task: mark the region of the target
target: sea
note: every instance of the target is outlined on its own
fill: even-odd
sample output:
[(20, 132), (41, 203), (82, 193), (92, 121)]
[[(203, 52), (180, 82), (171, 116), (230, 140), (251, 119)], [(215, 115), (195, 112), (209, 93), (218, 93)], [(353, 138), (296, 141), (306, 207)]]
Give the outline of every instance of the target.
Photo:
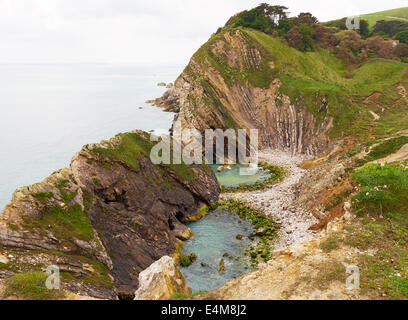
[(183, 66), (148, 66), (101, 64), (83, 63), (85, 64), (0, 65), (0, 213), (11, 198), (13, 193), (17, 188), (39, 182), (60, 168), (68, 167), (73, 156), (86, 144), (108, 139), (121, 132), (127, 132), (135, 129), (163, 131), (169, 131), (175, 114), (164, 112), (159, 108), (144, 102), (158, 97), (165, 92), (166, 88), (157, 86), (159, 82), (172, 83), (182, 71)]

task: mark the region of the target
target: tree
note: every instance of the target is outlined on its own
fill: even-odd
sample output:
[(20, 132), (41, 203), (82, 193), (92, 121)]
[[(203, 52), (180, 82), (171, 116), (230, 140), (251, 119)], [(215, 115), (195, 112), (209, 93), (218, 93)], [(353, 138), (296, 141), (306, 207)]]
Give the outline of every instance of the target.
[(279, 21), (278, 28), (281, 32), (281, 33), (286, 34), (291, 28), (291, 21), (288, 19), (284, 18)]
[(369, 38), (366, 41), (366, 48), (370, 51), (375, 54), (377, 54), (381, 57), (386, 57), (390, 56), (393, 52), (394, 48), (392, 41), (386, 40), (378, 36), (373, 37)]
[(359, 33), (358, 33), (354, 30), (346, 30), (339, 33), (339, 35), (340, 43), (344, 45), (355, 53), (357, 54), (364, 46), (364, 42), (361, 37)]
[(280, 21), (287, 19), (287, 14), (286, 10), (289, 8), (282, 6), (271, 6), (265, 3), (262, 3), (257, 7), (251, 10), (246, 10), (234, 16), (228, 20), (226, 26), (231, 26), (236, 27), (241, 26), (250, 28), (262, 31), (268, 33), (272, 33), (274, 29), (279, 28)]
[(389, 37), (393, 37), (394, 36), (398, 33), (408, 29), (408, 24), (407, 22), (399, 21), (391, 21), (379, 20), (381, 21), (377, 21), (377, 22), (373, 29), (373, 34), (385, 35)]
[(339, 51), (336, 57), (340, 59), (345, 59), (347, 64), (354, 64), (358, 62), (358, 58), (356, 56), (344, 42), (342, 43), (341, 43), (339, 47)]
[(318, 23), (318, 19), (311, 14), (312, 13), (306, 12), (308, 13), (300, 13), (296, 19), (296, 24), (299, 24), (304, 23), (310, 25)]
[(303, 39), (302, 35), (299, 31), (297, 27), (298, 26), (294, 26), (286, 33), (285, 37), (288, 42), (288, 43), (290, 46), (299, 50), (302, 50), (304, 46), (303, 45)]
[[(348, 18), (343, 18), (341, 19), (326, 23), (325, 25), (329, 27), (335, 27), (341, 30), (348, 30), (346, 23), (347, 19)], [(361, 19), (360, 22), (360, 26), (358, 30), (359, 34), (364, 38), (367, 38), (370, 34), (369, 24), (367, 20)]]
[(408, 29), (403, 31), (402, 31), (396, 34), (394, 37), (395, 40), (399, 40), (401, 43), (408, 44)]
[(360, 35), (364, 38), (367, 38), (370, 34), (369, 25), (368, 21), (361, 19), (360, 22), (360, 27), (359, 31)]
[(312, 38), (313, 28), (307, 24), (306, 23), (302, 23), (297, 26), (292, 27), (291, 30), (287, 33), (285, 37), (289, 44), (291, 46), (299, 50), (300, 51), (306, 51), (313, 50), (314, 47)]
[(318, 43), (320, 47), (324, 48), (329, 49), (333, 48), (339, 44), (339, 40), (335, 35), (331, 33), (332, 29), (320, 24), (316, 24), (312, 38)]

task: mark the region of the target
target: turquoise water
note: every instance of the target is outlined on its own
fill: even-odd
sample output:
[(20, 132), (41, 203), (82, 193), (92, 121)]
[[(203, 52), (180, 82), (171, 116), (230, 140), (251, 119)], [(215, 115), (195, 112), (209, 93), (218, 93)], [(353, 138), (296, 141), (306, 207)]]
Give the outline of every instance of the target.
[(0, 65), (0, 156), (1, 160), (0, 173), (0, 212), (9, 200), (16, 188), (41, 181), (57, 169), (68, 166), (72, 157), (83, 145), (112, 137), (118, 133), (138, 129), (147, 131), (155, 129), (169, 130), (174, 114), (164, 113), (158, 108), (145, 104), (146, 100), (158, 97), (167, 89), (156, 86), (159, 81), (172, 82), (183, 69), (179, 67), (162, 67), (158, 68), (99, 64), (73, 64), (71, 65)]
[(221, 165), (211, 165), (221, 186), (228, 188), (236, 188), (242, 185), (255, 185), (264, 181), (268, 180), (271, 176), (269, 172), (259, 168), (255, 174), (251, 175), (244, 175), (240, 174), (240, 169), (248, 167), (243, 165), (238, 165), (231, 167), (231, 170), (219, 173), (217, 170)]
[[(183, 253), (195, 253), (198, 257), (197, 261), (187, 268), (181, 267), (181, 271), (185, 275), (188, 285), (192, 288), (193, 292), (204, 291), (210, 291), (220, 287), (228, 281), (238, 277), (250, 271), (251, 267), (249, 259), (245, 254), (245, 250), (251, 245), (251, 240), (247, 237), (255, 231), (251, 223), (248, 221), (240, 219), (237, 215), (229, 213), (220, 209), (211, 212), (201, 220), (186, 225), (195, 232), (194, 238), (186, 242), (186, 246)], [(225, 262), (225, 273), (219, 273), (219, 265), (222, 258)], [(242, 235), (244, 239), (238, 240), (235, 236)], [(222, 257), (227, 253), (230, 257)]]

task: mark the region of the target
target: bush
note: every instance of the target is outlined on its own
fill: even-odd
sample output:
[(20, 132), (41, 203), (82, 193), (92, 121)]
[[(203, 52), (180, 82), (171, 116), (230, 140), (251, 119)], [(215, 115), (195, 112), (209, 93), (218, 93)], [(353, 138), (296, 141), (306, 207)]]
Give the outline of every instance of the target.
[(394, 37), (395, 40), (399, 40), (400, 42), (408, 45), (408, 29), (406, 30), (405, 30), (396, 34)]

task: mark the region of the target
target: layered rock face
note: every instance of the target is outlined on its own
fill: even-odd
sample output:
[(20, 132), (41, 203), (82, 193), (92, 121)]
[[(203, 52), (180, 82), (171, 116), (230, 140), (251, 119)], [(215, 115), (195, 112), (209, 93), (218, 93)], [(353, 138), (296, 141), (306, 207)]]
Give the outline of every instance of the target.
[(187, 285), (185, 278), (175, 265), (175, 260), (168, 256), (166, 256), (154, 263), (147, 269), (140, 273), (139, 280), (140, 285), (135, 294), (135, 300), (169, 300), (175, 293), (186, 294), (191, 294), (191, 289)]
[[(327, 115), (318, 121), (312, 113), (308, 112), (304, 102), (300, 97), (294, 101), (280, 91), (282, 83), (272, 57), (265, 55), (262, 46), (249, 36), (240, 30), (232, 30), (219, 35), (215, 36), (194, 55), (189, 64), (177, 80), (173, 88), (169, 90), (160, 98), (156, 100), (156, 104), (168, 110), (180, 112), (176, 120), (181, 121), (183, 128), (195, 128), (200, 130), (211, 129), (258, 129), (260, 138), (259, 144), (261, 148), (272, 148), (282, 150), (289, 150), (294, 154), (302, 154), (315, 155), (326, 149), (329, 141), (325, 133), (330, 129), (333, 119)], [(323, 97), (318, 99), (321, 106), (321, 112), (326, 114), (328, 107), (328, 101)], [(263, 83), (258, 83), (264, 79)]]
[(151, 144), (148, 133), (134, 132), (119, 135), (111, 140), (98, 144), (86, 146), (74, 156), (70, 168), (55, 173), (40, 184), (20, 189), (13, 195), (13, 199), (0, 216), (0, 253), (4, 255), (13, 251), (14, 259), (8, 265), (0, 266), (0, 276), (6, 277), (18, 272), (23, 272), (54, 264), (71, 275), (66, 283), (62, 280), (66, 290), (94, 297), (112, 299), (118, 295), (122, 298), (132, 298), (138, 286), (139, 273), (164, 256), (174, 254), (179, 241), (192, 233), (181, 222), (196, 214), (204, 204), (211, 204), (217, 200), (220, 189), (215, 176), (211, 169), (205, 166), (168, 165), (156, 166), (149, 159)]

